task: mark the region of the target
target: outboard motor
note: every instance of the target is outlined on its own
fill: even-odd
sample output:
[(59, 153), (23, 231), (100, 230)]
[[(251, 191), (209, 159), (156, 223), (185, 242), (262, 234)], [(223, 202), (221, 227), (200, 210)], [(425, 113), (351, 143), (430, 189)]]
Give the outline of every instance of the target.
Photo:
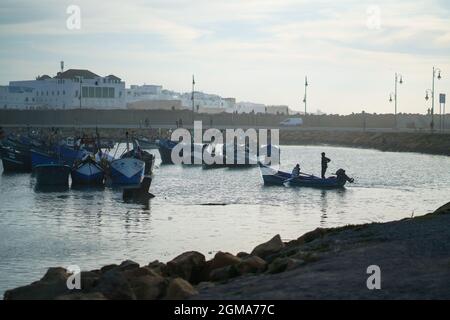
[(337, 179), (341, 181), (347, 181), (351, 183), (355, 182), (354, 181), (354, 179), (347, 176), (345, 170), (341, 168), (342, 169), (338, 169), (336, 172)]

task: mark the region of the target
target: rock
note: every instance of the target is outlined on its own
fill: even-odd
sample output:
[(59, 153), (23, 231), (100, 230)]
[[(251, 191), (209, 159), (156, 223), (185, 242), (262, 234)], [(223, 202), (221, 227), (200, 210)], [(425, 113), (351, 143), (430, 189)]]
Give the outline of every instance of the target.
[(250, 256), (250, 254), (245, 252), (239, 252), (236, 256), (240, 258), (244, 258)]
[(162, 297), (164, 293), (167, 286), (167, 283), (164, 278), (158, 275), (155, 276), (145, 275), (139, 277), (130, 279), (129, 283), (137, 299), (142, 300), (154, 300)]
[(239, 264), (235, 266), (235, 268), (238, 272), (241, 275), (249, 273), (258, 273), (263, 272), (265, 271), (267, 267), (267, 263), (262, 259), (257, 256), (249, 256), (245, 258), (239, 263)]
[(224, 267), (212, 270), (209, 277), (209, 280), (212, 281), (216, 282), (229, 280), (231, 278), (235, 277), (239, 275), (239, 273), (236, 268), (232, 265), (229, 265)]
[(123, 273), (127, 280), (131, 280), (129, 279), (145, 276), (160, 277), (162, 276), (155, 271), (147, 266), (144, 267), (141, 267), (137, 269), (134, 269), (128, 270)]
[(196, 283), (200, 282), (201, 278), (201, 274), (205, 265), (205, 256), (199, 252), (191, 251), (190, 252), (186, 252), (178, 256), (172, 260), (167, 263), (166, 272), (171, 276), (177, 276), (182, 278), (192, 283)]
[(102, 293), (98, 292), (93, 292), (83, 293), (79, 292), (77, 293), (59, 296), (55, 299), (58, 300), (107, 300), (105, 296)]
[(60, 281), (66, 281), (70, 275), (67, 271), (67, 270), (61, 267), (53, 267), (48, 269), (46, 273), (41, 279), (41, 281), (47, 282)]
[(288, 269), (290, 270), (300, 262), (299, 260), (294, 259), (286, 257), (281, 257), (283, 258), (276, 258), (268, 267), (268, 268), (267, 272), (272, 274), (286, 271)]
[(125, 271), (134, 269), (138, 269), (139, 268), (139, 264), (131, 260), (125, 260), (127, 261), (123, 261), (118, 267), (119, 270), (121, 271)]
[(167, 268), (165, 264), (157, 260), (154, 261), (148, 264), (148, 267), (158, 273), (162, 275), (165, 275), (166, 271), (166, 267)]
[(81, 286), (81, 290), (90, 290), (97, 285), (98, 281), (100, 278), (101, 274), (94, 271), (82, 271), (80, 274)]
[(318, 238), (320, 238), (324, 236), (329, 230), (329, 229), (320, 228), (316, 228), (316, 229), (307, 233), (306, 233), (297, 239), (296, 243), (299, 245), (310, 242)]
[(100, 270), (101, 273), (105, 273), (109, 271), (118, 267), (118, 265), (116, 264), (111, 264), (109, 265), (103, 266)]
[(175, 278), (169, 283), (166, 294), (164, 298), (170, 300), (177, 300), (186, 299), (195, 295), (199, 293), (194, 289), (190, 283), (185, 280), (181, 278)]
[(63, 268), (49, 268), (48, 270), (41, 280), (25, 286), (6, 291), (4, 295), (4, 300), (50, 300), (62, 295), (70, 293), (70, 291), (67, 287), (66, 281), (70, 274)]
[(227, 266), (236, 265), (241, 262), (241, 259), (229, 253), (218, 251), (215, 255), (211, 262), (210, 266), (209, 266), (211, 270), (222, 268)]
[(257, 256), (264, 259), (267, 256), (274, 254), (278, 252), (282, 249), (284, 248), (284, 244), (281, 239), (280, 235), (276, 235), (270, 240), (269, 241), (259, 245), (255, 247), (251, 253), (251, 255)]
[(94, 289), (94, 290), (102, 293), (107, 299), (128, 300), (135, 299), (136, 297), (127, 280), (121, 272), (116, 269), (113, 269), (105, 273), (104, 273), (98, 281), (98, 285)]

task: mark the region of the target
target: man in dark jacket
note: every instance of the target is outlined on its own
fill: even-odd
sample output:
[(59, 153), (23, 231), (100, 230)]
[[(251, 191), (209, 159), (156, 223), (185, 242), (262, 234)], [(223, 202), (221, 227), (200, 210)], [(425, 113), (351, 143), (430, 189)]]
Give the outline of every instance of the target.
[(328, 165), (328, 164), (331, 160), (330, 159), (326, 157), (324, 152), (322, 152), (321, 165), (322, 170), (321, 171), (321, 175), (322, 179), (325, 179), (325, 175)]

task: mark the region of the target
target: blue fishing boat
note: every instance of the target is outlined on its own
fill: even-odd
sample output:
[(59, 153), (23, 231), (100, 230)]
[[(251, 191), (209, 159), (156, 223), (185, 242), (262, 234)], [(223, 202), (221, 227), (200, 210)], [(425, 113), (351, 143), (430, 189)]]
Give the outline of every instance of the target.
[(55, 148), (55, 152), (57, 152), (64, 161), (64, 162), (70, 166), (73, 166), (74, 162), (78, 160), (80, 160), (89, 153), (89, 152), (83, 149), (77, 149), (73, 147), (63, 144), (60, 145), (56, 147)]
[(291, 174), (286, 172), (280, 171), (272, 168), (272, 167), (265, 165), (260, 162), (259, 163), (260, 171), (265, 185), (284, 185), (285, 181), (290, 178), (291, 178)]
[(336, 176), (332, 176), (324, 179), (313, 175), (302, 173), (299, 176), (293, 177), (290, 173), (277, 170), (263, 164), (259, 163), (261, 173), (265, 185), (286, 185), (299, 187), (328, 188), (340, 188), (345, 186), (346, 182), (354, 183), (354, 179), (347, 176), (344, 169), (340, 169), (336, 171)]
[(17, 171), (22, 172), (31, 172), (31, 161), (30, 152), (23, 149), (17, 148), (5, 142), (0, 147), (0, 156), (2, 160), (3, 166), (3, 170), (9, 172), (13, 172)]
[(63, 161), (59, 156), (58, 154), (52, 151), (46, 150), (31, 149), (30, 151), (31, 155), (31, 165), (33, 169), (37, 166), (39, 165), (50, 164), (58, 164), (63, 163)]
[(135, 185), (140, 184), (144, 176), (145, 162), (141, 160), (135, 158), (129, 157), (122, 158), (113, 160), (110, 164), (110, 169), (111, 179), (113, 184), (130, 185)]
[(161, 156), (162, 164), (175, 164), (172, 160), (172, 149), (179, 143), (168, 139), (161, 139), (156, 142), (157, 144), (160, 155)]
[(69, 179), (69, 175), (71, 171), (71, 167), (67, 165), (61, 164), (39, 164), (34, 169), (38, 185), (50, 185), (67, 186)]
[(89, 156), (78, 162), (75, 162), (74, 166), (71, 172), (72, 184), (79, 185), (102, 185), (104, 181), (105, 172), (98, 162), (97, 163), (93, 157)]

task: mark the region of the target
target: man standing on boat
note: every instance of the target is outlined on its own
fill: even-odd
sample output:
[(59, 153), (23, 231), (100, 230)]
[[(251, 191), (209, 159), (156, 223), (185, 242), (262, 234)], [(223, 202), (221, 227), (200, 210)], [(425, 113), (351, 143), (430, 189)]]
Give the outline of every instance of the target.
[(324, 152), (322, 152), (321, 165), (322, 170), (321, 171), (321, 175), (322, 179), (325, 179), (325, 175), (328, 165), (328, 164), (331, 160), (330, 159), (326, 157)]

